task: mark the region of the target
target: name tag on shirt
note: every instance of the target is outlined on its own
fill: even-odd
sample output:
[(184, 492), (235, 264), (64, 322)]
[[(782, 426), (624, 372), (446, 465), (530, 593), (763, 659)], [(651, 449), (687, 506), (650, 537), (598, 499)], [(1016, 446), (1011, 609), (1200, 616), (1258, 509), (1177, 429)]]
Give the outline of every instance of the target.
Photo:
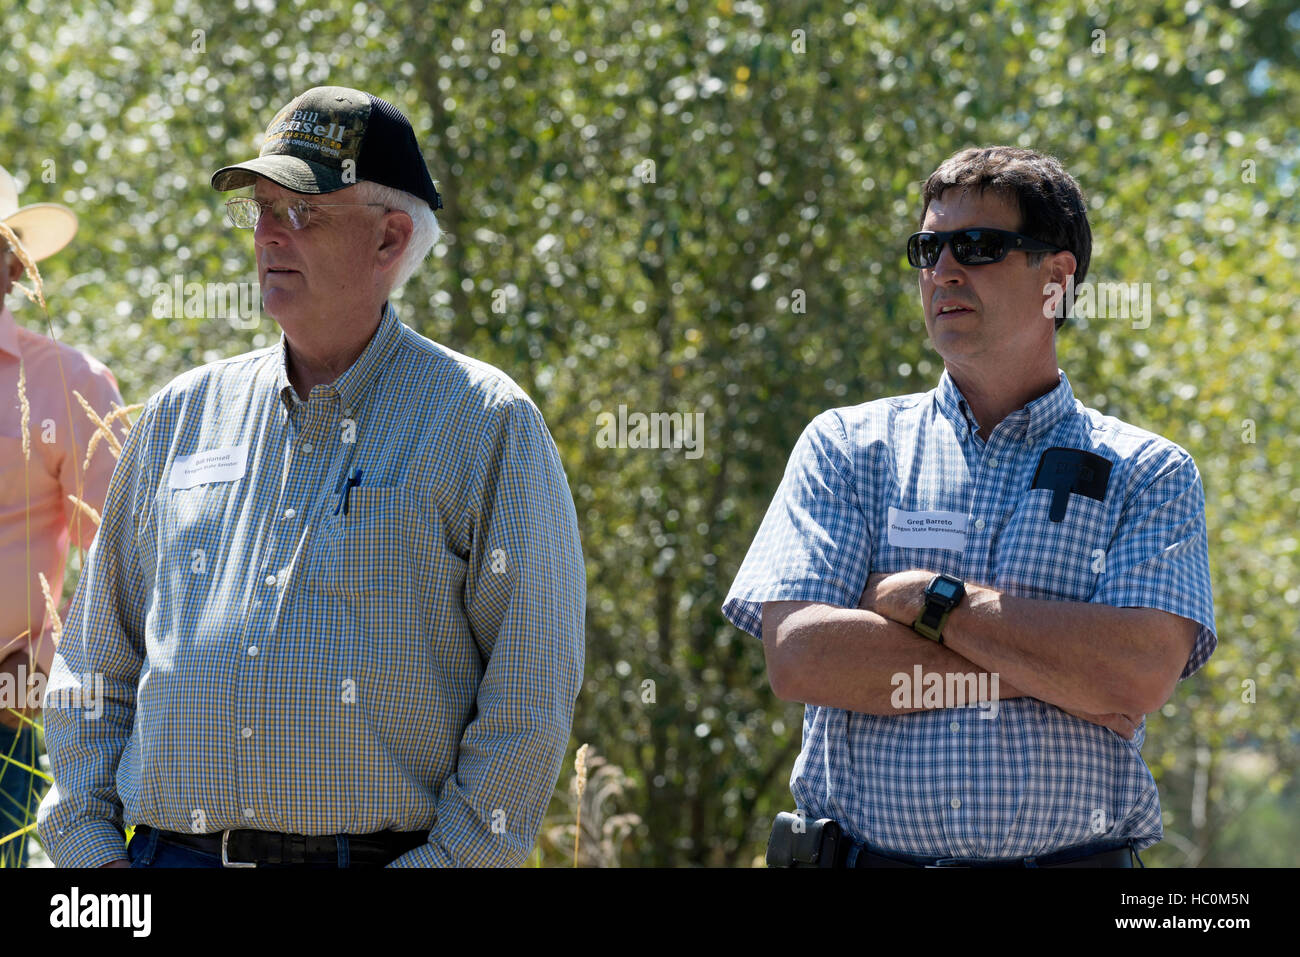
[(243, 477), (246, 469), (248, 445), (209, 450), (175, 458), (169, 474), (169, 489), (187, 489), (201, 484), (234, 481)]
[(936, 548), (963, 551), (966, 545), (968, 514), (950, 511), (903, 511), (891, 506), (888, 511), (888, 543), (892, 546), (906, 548)]

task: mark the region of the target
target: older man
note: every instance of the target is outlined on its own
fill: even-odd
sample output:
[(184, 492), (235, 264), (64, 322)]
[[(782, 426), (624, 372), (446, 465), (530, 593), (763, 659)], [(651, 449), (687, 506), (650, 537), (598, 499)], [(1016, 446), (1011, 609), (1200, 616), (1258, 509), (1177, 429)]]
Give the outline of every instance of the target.
[(946, 366), (936, 390), (824, 412), (807, 427), (725, 604), (727, 617), (763, 640), (771, 686), (778, 697), (807, 703), (802, 747), (790, 784), (802, 816), (779, 815), (769, 848), (769, 863), (832, 866), (1131, 866), (1131, 855), (1162, 838), (1159, 794), (1140, 753), (1146, 713), (1160, 709), (1177, 684), (1206, 662), (1216, 644), (1200, 476), (1190, 455), (1172, 442), (1083, 406), (1055, 361), (1056, 304), (1071, 275), (1077, 285), (1086, 275), (1092, 242), (1082, 192), (1057, 160), (1028, 150), (998, 147), (963, 151), (945, 161), (924, 185), (921, 229), (907, 243), (930, 339)]
[(259, 157), (213, 174), (218, 191), (253, 185), (254, 195), (227, 202), (234, 225), (252, 229), (265, 310), (284, 331), (281, 345), (208, 365), (178, 378), (149, 401), (122, 452), (95, 549), (72, 606), (55, 680), (102, 672), (105, 715), (92, 723), (69, 709), (48, 712), (47, 735), (55, 784), (41, 809), (40, 832), (60, 866), (125, 865), (122, 824), (136, 826), (128, 853), (133, 866), (398, 866), (519, 864), (534, 842), (558, 775), (582, 673), (585, 579), (572, 499), (553, 442), (534, 403), (502, 372), (431, 342), (400, 323), (388, 299), (426, 255), (437, 235), (438, 196), (407, 118), (389, 104), (360, 90), (324, 86), (300, 95), (273, 118)]
[[(72, 393), (79, 392), (102, 417), (122, 402), (114, 376), (103, 364), (86, 354), (19, 325), (4, 302), (25, 268), (16, 250), (0, 240), (0, 396), (0, 538), (0, 725), (0, 836), (27, 827), (36, 810), (44, 783), (25, 768), (36, 767), (38, 745), (27, 719), (35, 717), (44, 675), (51, 669), (55, 641), (40, 577), (45, 576), (52, 602), (59, 602), (70, 544), (88, 548), (97, 530), (93, 520), (76, 502), (101, 510), (115, 462), (107, 444), (99, 444), (86, 462), (89, 443), (96, 428)], [(42, 261), (58, 252), (74, 238), (78, 224), (74, 212), (58, 203), (38, 203), (20, 207), (14, 178), (0, 166), (0, 220), (16, 235), (31, 261)], [(22, 865), (27, 859), (26, 835), (0, 846), (0, 865)], [(27, 436), (23, 436), (19, 380), (27, 407)]]

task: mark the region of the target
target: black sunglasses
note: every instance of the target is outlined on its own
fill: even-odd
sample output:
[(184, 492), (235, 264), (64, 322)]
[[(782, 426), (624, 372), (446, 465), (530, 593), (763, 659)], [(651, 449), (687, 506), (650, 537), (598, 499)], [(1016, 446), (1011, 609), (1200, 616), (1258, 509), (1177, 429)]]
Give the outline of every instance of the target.
[(931, 268), (937, 263), (944, 245), (950, 241), (954, 258), (959, 264), (967, 266), (1000, 262), (1012, 250), (1059, 252), (1061, 248), (1009, 230), (978, 227), (944, 232), (923, 231), (912, 234), (907, 241), (907, 255), (909, 264), (915, 268)]

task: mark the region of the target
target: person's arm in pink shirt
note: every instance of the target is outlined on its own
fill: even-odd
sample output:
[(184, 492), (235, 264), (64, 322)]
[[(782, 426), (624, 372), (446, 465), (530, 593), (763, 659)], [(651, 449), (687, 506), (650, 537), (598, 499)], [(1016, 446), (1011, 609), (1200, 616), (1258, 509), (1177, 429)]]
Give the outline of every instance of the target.
[[(98, 513), (102, 513), (108, 486), (116, 461), (107, 443), (101, 437), (86, 469), (82, 468), (89, 443), (97, 428), (71, 394), (74, 389), (80, 393), (102, 418), (107, 417), (115, 406), (124, 405), (113, 374), (100, 363), (92, 361), (69, 384), (68, 400), (71, 410), (71, 429), (56, 430), (60, 438), (57, 455), (53, 460), (64, 495), (64, 511), (71, 544), (85, 551), (90, 547), (97, 531), (94, 521), (66, 497), (73, 494)], [(52, 665), (55, 648), (51, 622), (47, 620), (38, 636), (15, 648), (0, 665), (2, 670), (14, 664), (9, 659), (19, 657), (48, 676)], [(58, 611), (61, 618), (66, 618), (69, 602), (64, 601)], [(119, 441), (124, 433), (124, 425), (113, 429)]]

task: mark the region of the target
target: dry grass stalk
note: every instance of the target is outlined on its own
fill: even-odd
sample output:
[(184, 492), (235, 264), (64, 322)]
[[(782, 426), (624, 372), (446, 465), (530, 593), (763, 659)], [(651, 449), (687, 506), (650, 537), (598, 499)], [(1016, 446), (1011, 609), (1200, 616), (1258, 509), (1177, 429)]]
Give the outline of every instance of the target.
[(95, 411), (89, 403), (77, 390), (73, 390), (72, 394), (78, 400), (86, 414), (95, 425), (99, 433), (101, 433), (112, 451), (115, 457), (120, 456), (121, 445), (109, 426)]
[(613, 806), (624, 798), (635, 785), (617, 765), (611, 764), (592, 749), (584, 756), (585, 785), (582, 798), (577, 797), (576, 779), (571, 780), (567, 795), (573, 814), (568, 823), (559, 823), (543, 830), (547, 846), (562, 854), (570, 838), (570, 831), (580, 832), (584, 839), (581, 844), (581, 862), (584, 867), (618, 867), (625, 840), (643, 823), (636, 813), (617, 813)]
[(574, 868), (578, 866), (579, 841), (581, 833), (581, 818), (582, 796), (586, 788), (587, 774), (586, 760), (589, 745), (585, 743), (578, 750), (575, 757), (575, 788), (578, 799), (574, 844)]
[(21, 436), (22, 448), (25, 462), (30, 462), (30, 437), (29, 433), (30, 419), (30, 406), (26, 392), (25, 373), (25, 365), (21, 359), (19, 365), (18, 392), (21, 414)]
[(67, 497), (77, 508), (91, 519), (97, 527), (101, 525), (101, 517), (95, 509), (77, 496), (70, 494)]
[(88, 443), (85, 457), (83, 461), (82, 469), (83, 473), (89, 469), (89, 464), (96, 448), (103, 435), (102, 431), (97, 428), (90, 438)]
[(4, 223), (0, 221), (0, 238), (6, 241), (15, 255), (23, 265), (26, 275), (31, 279), (33, 286), (32, 290), (18, 283), (13, 283), (14, 287), (18, 289), (31, 301), (39, 305), (43, 310), (47, 310), (47, 305), (43, 291), (43, 282), (35, 263), (15, 233)]
[(16, 636), (0, 643), (0, 661), (2, 661), (14, 652), (20, 650), (20, 647), (26, 644), (26, 638), (30, 632), (26, 629)]
[(128, 431), (133, 425), (129, 417), (130, 414), (140, 410), (144, 407), (144, 403), (139, 403), (118, 407), (114, 404), (114, 408), (112, 412), (104, 418), (104, 422), (111, 427), (120, 418), (124, 423)]
[[(133, 424), (129, 418), (129, 414), (143, 408), (143, 403), (119, 407), (114, 403), (114, 409), (102, 419), (102, 426), (98, 424), (88, 443), (86, 454), (82, 466), (83, 472), (89, 469), (89, 465), (95, 449), (102, 438), (112, 434), (111, 428), (120, 418), (126, 425), (128, 432)], [(120, 444), (117, 452), (114, 453), (115, 457), (120, 454)]]
[(63, 626), (54, 601), (49, 584), (44, 574), (41, 571), (38, 575), (42, 589), (47, 613), (51, 627), (52, 636), (56, 646), (60, 640)]

